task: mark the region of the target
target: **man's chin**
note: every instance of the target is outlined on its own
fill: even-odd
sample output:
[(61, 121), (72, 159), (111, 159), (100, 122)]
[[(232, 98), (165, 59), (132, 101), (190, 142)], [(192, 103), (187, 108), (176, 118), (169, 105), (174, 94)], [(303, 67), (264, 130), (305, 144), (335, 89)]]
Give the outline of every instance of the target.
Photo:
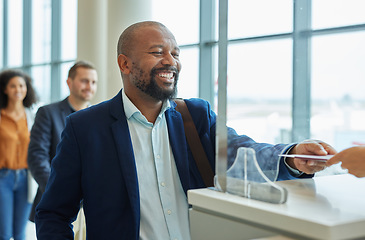
[(165, 91), (163, 97), (162, 101), (163, 100), (167, 100), (175, 98), (177, 94), (175, 90), (171, 90), (173, 91)]
[(86, 97), (82, 97), (82, 100), (86, 102), (92, 101), (91, 100), (93, 96), (88, 96)]

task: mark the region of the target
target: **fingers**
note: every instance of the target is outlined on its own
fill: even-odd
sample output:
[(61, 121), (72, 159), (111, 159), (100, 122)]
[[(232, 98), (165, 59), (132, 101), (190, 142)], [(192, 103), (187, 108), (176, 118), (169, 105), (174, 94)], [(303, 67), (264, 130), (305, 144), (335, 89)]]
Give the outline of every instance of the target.
[[(296, 145), (289, 153), (292, 154), (298, 154), (319, 155), (323, 156), (328, 154), (333, 155), (337, 153), (337, 152), (332, 146), (322, 141), (318, 140), (306, 140)], [(295, 158), (293, 162), (296, 168), (299, 170), (308, 174), (312, 174), (316, 172), (321, 171), (327, 167), (327, 166), (326, 162), (313, 160), (299, 159)]]
[(359, 171), (355, 169), (351, 169), (350, 171), (349, 169), (349, 173), (354, 175), (355, 176), (360, 178), (361, 177), (365, 177), (365, 172)]
[(333, 155), (337, 153), (337, 151), (330, 145), (322, 141), (318, 140), (313, 140), (310, 142), (308, 142), (308, 148), (311, 152), (316, 154), (319, 155)]
[(333, 157), (329, 159), (326, 163), (327, 166), (331, 166), (331, 165), (339, 163), (341, 158), (340, 154), (341, 153), (337, 154)]
[(297, 144), (291, 153), (302, 154), (321, 155), (326, 155), (335, 151), (330, 145), (318, 140), (306, 140), (302, 142), (298, 144)]
[(333, 155), (337, 153), (337, 152), (333, 147), (326, 143), (321, 141), (317, 142), (322, 146), (327, 153), (329, 155)]
[(294, 160), (295, 164), (299, 170), (308, 174), (313, 174), (320, 171), (324, 170), (326, 167), (326, 163), (322, 161), (311, 160), (299, 159), (295, 158)]

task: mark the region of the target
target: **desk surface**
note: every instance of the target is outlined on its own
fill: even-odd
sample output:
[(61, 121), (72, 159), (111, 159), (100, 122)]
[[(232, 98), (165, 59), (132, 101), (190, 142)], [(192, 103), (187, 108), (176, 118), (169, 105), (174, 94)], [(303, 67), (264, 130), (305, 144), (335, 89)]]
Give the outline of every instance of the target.
[(208, 189), (189, 190), (188, 195), (189, 203), (196, 209), (213, 214), (232, 218), (261, 227), (265, 227), (276, 230), (280, 233), (287, 233), (301, 235), (309, 238), (330, 239), (343, 239), (365, 237), (365, 178), (357, 178), (348, 174), (340, 175), (316, 177), (312, 179), (304, 179), (276, 182), (281, 186), (286, 188), (289, 192), (287, 202), (283, 204), (272, 204), (216, 191)]

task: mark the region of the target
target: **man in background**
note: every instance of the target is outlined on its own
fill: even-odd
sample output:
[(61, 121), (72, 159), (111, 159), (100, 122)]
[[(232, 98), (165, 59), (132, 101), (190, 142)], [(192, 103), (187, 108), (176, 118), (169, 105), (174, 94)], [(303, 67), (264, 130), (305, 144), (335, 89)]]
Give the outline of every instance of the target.
[(65, 126), (65, 120), (67, 116), (74, 112), (88, 107), (90, 101), (95, 95), (97, 88), (97, 82), (98, 78), (96, 70), (92, 64), (85, 61), (77, 61), (70, 69), (68, 75), (67, 83), (70, 93), (68, 97), (61, 101), (44, 106), (38, 109), (33, 127), (32, 127), (29, 147), (28, 152), (28, 165), (31, 173), (39, 186), (36, 196), (34, 200), (30, 217), (30, 221), (34, 222), (35, 209), (41, 198), (47, 184), (51, 169), (51, 161), (55, 155), (57, 146), (61, 138), (61, 133)]

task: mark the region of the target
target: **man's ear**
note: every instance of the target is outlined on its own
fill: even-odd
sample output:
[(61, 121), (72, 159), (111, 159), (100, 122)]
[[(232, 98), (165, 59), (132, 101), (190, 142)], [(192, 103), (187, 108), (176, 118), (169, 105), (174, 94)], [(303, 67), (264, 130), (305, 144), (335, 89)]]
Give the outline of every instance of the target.
[(67, 78), (66, 82), (70, 90), (70, 88), (72, 79), (71, 78)]
[(119, 54), (121, 55), (118, 55), (118, 65), (120, 69), (120, 71), (124, 74), (128, 74), (130, 73), (130, 69), (129, 60), (127, 56), (123, 54)]

